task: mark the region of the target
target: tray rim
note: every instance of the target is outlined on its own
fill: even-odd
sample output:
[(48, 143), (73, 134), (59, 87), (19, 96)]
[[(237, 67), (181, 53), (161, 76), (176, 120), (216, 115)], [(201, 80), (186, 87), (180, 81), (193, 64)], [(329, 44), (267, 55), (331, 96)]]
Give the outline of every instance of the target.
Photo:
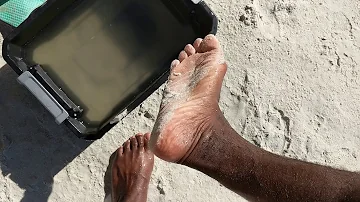
[[(30, 69), (21, 69), (11, 58), (9, 53), (12, 42), (20, 33), (31, 25), (35, 19), (36, 19), (54, 4), (58, 1), (65, 1), (63, 0), (49, 0), (43, 4), (32, 12), (27, 19), (16, 28), (10, 32), (4, 37), (3, 46), (3, 58), (16, 73), (20, 75), (25, 71)], [(79, 138), (82, 138), (88, 140), (94, 140), (99, 139), (119, 122), (119, 119), (116, 117), (111, 120), (107, 123), (102, 126), (100, 130), (88, 129), (73, 117), (71, 117), (64, 122)], [(118, 114), (126, 112), (124, 116), (119, 118), (121, 119), (123, 118), (137, 107), (166, 81), (169, 74), (169, 68), (164, 68), (164, 72), (156, 79), (152, 81), (148, 88), (143, 91), (137, 96), (130, 101)], [(216, 34), (218, 25), (218, 19), (204, 1), (201, 1), (195, 4), (192, 0), (181, 0), (184, 2), (192, 4), (193, 6), (203, 10), (212, 20), (210, 30), (207, 34)], [(61, 89), (58, 87), (49, 85), (44, 79), (41, 83), (48, 89), (55, 88), (55, 92), (50, 92), (51, 95), (57, 94), (56, 89)], [(62, 96), (56, 96), (56, 99), (62, 103), (67, 98)], [(71, 101), (70, 105), (74, 107), (74, 106), (78, 106), (72, 102), (68, 97), (67, 99)], [(73, 3), (77, 3), (83, 0), (73, 0)], [(40, 80), (43, 80), (38, 76), (36, 77)], [(36, 70), (31, 73), (36, 74)], [(164, 1), (172, 1), (170, 0), (161, 0)], [(69, 110), (69, 105), (66, 109)], [(31, 68), (28, 65), (27, 68)], [(7, 23), (3, 22), (4, 23), (8, 25)]]

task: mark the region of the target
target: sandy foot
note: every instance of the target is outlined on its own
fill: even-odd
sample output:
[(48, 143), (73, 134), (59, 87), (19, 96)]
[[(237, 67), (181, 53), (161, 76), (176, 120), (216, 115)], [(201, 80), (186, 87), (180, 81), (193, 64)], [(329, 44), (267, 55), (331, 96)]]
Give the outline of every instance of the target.
[(152, 133), (152, 137), (150, 143), (152, 149), (156, 155), (164, 160), (172, 162), (180, 162), (186, 159), (194, 148), (205, 131), (211, 130), (212, 124), (217, 118), (217, 114), (221, 113), (218, 104), (222, 83), (227, 67), (225, 63), (222, 50), (218, 41), (214, 35), (209, 35), (202, 39), (197, 39), (192, 46), (189, 43), (179, 55), (178, 60), (173, 61), (171, 67), (171, 72), (164, 92), (159, 114)]
[(151, 174), (153, 169), (154, 161), (154, 154), (150, 151), (149, 146), (150, 134), (139, 134), (132, 137), (127, 141), (118, 149), (117, 154), (113, 163), (112, 168), (112, 201), (116, 202), (121, 201), (146, 201), (147, 197), (147, 192)]

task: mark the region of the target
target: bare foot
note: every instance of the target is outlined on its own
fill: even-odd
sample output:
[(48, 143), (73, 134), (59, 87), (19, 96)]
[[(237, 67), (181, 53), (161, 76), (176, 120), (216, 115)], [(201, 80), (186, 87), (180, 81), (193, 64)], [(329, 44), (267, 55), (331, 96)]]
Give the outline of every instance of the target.
[(214, 35), (208, 35), (203, 39), (197, 39), (193, 45), (188, 44), (180, 54), (178, 60), (173, 61), (171, 67), (171, 72), (164, 92), (159, 114), (153, 130), (150, 143), (151, 148), (158, 157), (171, 162), (182, 162), (188, 157), (195, 147), (200, 139), (207, 135), (213, 124), (221, 113), (218, 104), (222, 83), (227, 67), (225, 63), (222, 51), (218, 41)]
[(139, 202), (147, 200), (147, 193), (151, 175), (154, 164), (154, 154), (150, 151), (149, 147), (150, 133), (144, 135), (140, 134), (132, 137), (127, 141), (118, 150), (112, 166), (112, 202), (127, 201), (133, 201)]

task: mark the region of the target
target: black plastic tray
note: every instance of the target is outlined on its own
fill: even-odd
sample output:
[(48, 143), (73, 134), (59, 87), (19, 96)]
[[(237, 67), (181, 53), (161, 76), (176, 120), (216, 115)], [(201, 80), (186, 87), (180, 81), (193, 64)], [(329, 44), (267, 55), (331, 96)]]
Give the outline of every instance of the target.
[[(48, 0), (47, 3), (33, 11), (31, 15), (18, 27), (8, 34), (10, 27), (2, 22), (0, 28), (4, 28), (7, 35), (3, 43), (3, 56), (6, 61), (19, 76), (25, 72), (30, 72), (42, 86), (67, 112), (69, 116), (64, 122), (78, 137), (90, 140), (99, 139), (107, 132), (118, 123), (120, 119), (124, 117), (139, 105), (166, 81), (169, 71), (169, 64), (163, 71), (150, 81), (142, 84), (142, 90), (132, 93), (134, 94), (123, 101), (118, 113), (124, 115), (120, 117), (116, 114), (100, 127), (91, 127), (84, 125), (81, 116), (82, 108), (71, 100), (52, 80), (41, 67), (40, 65), (30, 65), (24, 58), (25, 51), (24, 46), (30, 41), (37, 36), (37, 34), (49, 24), (53, 22), (60, 16), (67, 12), (66, 10), (87, 0)], [(189, 21), (198, 37), (203, 37), (210, 33), (216, 34), (218, 21), (215, 15), (203, 1), (196, 3), (190, 0), (161, 0), (172, 13), (180, 19)], [(174, 52), (174, 59), (175, 58), (180, 50)], [(173, 58), (168, 58), (169, 63)]]

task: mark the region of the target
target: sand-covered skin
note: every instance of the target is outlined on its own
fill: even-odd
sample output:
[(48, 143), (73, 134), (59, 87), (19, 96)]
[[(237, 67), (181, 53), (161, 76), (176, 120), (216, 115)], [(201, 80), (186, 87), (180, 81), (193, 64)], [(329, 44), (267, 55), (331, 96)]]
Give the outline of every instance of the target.
[[(218, 37), (224, 49), (226, 59), (229, 66), (220, 100), (221, 107), (232, 126), (248, 140), (265, 149), (291, 157), (360, 172), (360, 53), (360, 2), (356, 0), (335, 1), (285, 0), (248, 0), (242, 1), (212, 0), (207, 2), (220, 19)], [(88, 146), (74, 137), (66, 128), (57, 126), (52, 118), (38, 102), (24, 89), (15, 82), (15, 75), (9, 67), (0, 68), (0, 134), (4, 147), (1, 159), (0, 192), (0, 201), (90, 201), (102, 201), (104, 197), (104, 176), (110, 155), (128, 138), (139, 132), (151, 131), (160, 104), (162, 87), (104, 137)], [(150, 184), (149, 201), (189, 201), (193, 202), (224, 201), (241, 201), (238, 196), (203, 174), (183, 166), (167, 163), (155, 158), (155, 167)]]

